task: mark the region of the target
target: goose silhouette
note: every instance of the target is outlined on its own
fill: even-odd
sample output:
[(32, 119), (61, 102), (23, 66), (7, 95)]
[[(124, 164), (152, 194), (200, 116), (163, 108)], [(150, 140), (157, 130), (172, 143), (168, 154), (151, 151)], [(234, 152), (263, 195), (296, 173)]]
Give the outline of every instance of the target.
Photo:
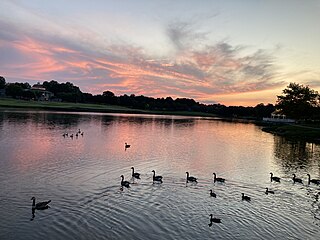
[(242, 193), (242, 200), (249, 201), (251, 201), (251, 198), (247, 196), (244, 195), (244, 193)]
[(270, 194), (268, 193), (273, 194), (274, 194), (274, 191), (272, 191), (267, 188), (266, 189), (265, 194)]
[(192, 182), (197, 182), (197, 178), (193, 177), (194, 176), (189, 176), (189, 172), (186, 172), (187, 176), (186, 180), (187, 180), (188, 183), (189, 181)]
[(310, 182), (318, 185), (320, 184), (320, 180), (318, 179), (309, 179), (311, 178), (310, 174), (306, 174), (308, 175), (308, 184), (310, 184)]
[(271, 176), (270, 177), (271, 183), (273, 181), (280, 182), (280, 178), (278, 177), (273, 176), (273, 174), (271, 171), (270, 174)]
[(225, 182), (225, 179), (224, 178), (216, 177), (216, 173), (213, 173), (214, 178), (214, 182)]
[(162, 179), (163, 177), (159, 175), (157, 177), (155, 174), (155, 170), (152, 170), (153, 174), (153, 181), (161, 182), (162, 184)]
[(51, 200), (42, 202), (35, 203), (36, 199), (37, 198), (33, 197), (30, 199), (33, 200), (32, 207), (32, 209), (41, 210), (49, 208), (48, 204), (52, 201)]
[(126, 149), (131, 147), (132, 146), (126, 143), (125, 144), (125, 149)]
[(293, 178), (292, 178), (294, 183), (297, 183), (295, 182), (299, 183), (303, 183), (302, 180), (303, 179), (298, 178), (297, 179), (295, 174), (293, 174)]
[(124, 176), (123, 175), (119, 176), (121, 177), (121, 186), (123, 186), (129, 188), (130, 186), (130, 182), (126, 181), (124, 181)]
[(216, 198), (216, 194), (210, 189), (210, 196)]
[(134, 172), (134, 167), (131, 167), (132, 171), (132, 177), (139, 179), (140, 179), (140, 173)]
[(221, 219), (217, 218), (215, 218), (214, 219), (213, 214), (208, 215), (210, 216), (210, 223), (207, 225), (212, 226), (212, 223), (221, 223)]

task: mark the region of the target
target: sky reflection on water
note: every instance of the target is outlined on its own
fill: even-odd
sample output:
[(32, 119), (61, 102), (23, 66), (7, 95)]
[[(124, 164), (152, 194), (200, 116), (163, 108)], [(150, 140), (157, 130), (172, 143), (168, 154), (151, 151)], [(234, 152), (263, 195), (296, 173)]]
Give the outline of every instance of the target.
[[(211, 239), (213, 235), (218, 239), (263, 239), (283, 238), (316, 239), (319, 233), (319, 217), (318, 186), (306, 182), (308, 172), (314, 178), (319, 178), (320, 146), (315, 144), (293, 142), (261, 131), (260, 127), (251, 124), (233, 123), (216, 120), (189, 117), (92, 114), (32, 112), (0, 112), (0, 150), (1, 154), (0, 169), (0, 210), (3, 215), (0, 221), (0, 239), (120, 239), (124, 238), (153, 239)], [(38, 201), (52, 200), (49, 209), (35, 212), (35, 218), (31, 214), (31, 203), (29, 199), (35, 195)], [(222, 220), (221, 224), (208, 227), (208, 217), (211, 213)], [(152, 169), (163, 176), (163, 184), (152, 184)], [(131, 188), (120, 190), (120, 177), (122, 173), (131, 184)], [(186, 183), (186, 171), (198, 178), (198, 184)], [(226, 183), (213, 183), (213, 172), (226, 179)], [(141, 174), (141, 179), (131, 180), (131, 166)], [(80, 128), (84, 135), (72, 138), (62, 136), (63, 133), (75, 134)], [(270, 182), (270, 171), (281, 178), (281, 183)], [(292, 183), (292, 173), (303, 179), (303, 184)], [(241, 192), (251, 197), (251, 203), (241, 201)], [(213, 189), (217, 195), (216, 199), (210, 198), (208, 189)], [(274, 195), (264, 193), (266, 187), (275, 191)], [(125, 141), (132, 146), (126, 150), (124, 146)]]

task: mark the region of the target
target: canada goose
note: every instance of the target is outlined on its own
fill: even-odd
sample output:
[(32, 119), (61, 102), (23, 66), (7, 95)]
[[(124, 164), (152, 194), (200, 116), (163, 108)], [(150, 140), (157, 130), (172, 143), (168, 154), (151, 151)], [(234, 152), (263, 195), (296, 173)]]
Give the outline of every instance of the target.
[(210, 189), (210, 196), (216, 198), (216, 194)]
[(309, 173), (308, 175), (307, 173), (308, 177), (308, 184), (310, 184), (310, 182), (318, 185), (320, 184), (320, 180), (318, 179), (309, 179), (311, 178)]
[(153, 174), (153, 181), (158, 181), (162, 183), (162, 176), (156, 176), (155, 174), (155, 170), (152, 170)]
[(270, 178), (272, 183), (272, 181), (280, 182), (280, 178), (278, 177), (274, 177), (272, 172), (270, 174), (271, 176)]
[(73, 138), (73, 134), (70, 134), (70, 137)]
[(298, 178), (297, 179), (295, 174), (293, 174), (293, 178), (292, 178), (294, 183), (297, 183), (295, 182), (299, 183), (303, 183), (302, 180), (303, 179)]
[(221, 223), (221, 219), (217, 218), (213, 218), (213, 214), (208, 215), (210, 216), (210, 222), (209, 226), (211, 226), (213, 222), (216, 223)]
[(84, 132), (81, 132), (81, 136), (85, 135), (84, 134)]
[(121, 177), (121, 186), (123, 186), (129, 188), (130, 186), (130, 182), (126, 181), (124, 181), (124, 176), (123, 175), (119, 176)]
[(242, 193), (242, 200), (249, 201), (251, 201), (251, 198), (247, 196), (244, 195), (244, 193)]
[(140, 173), (134, 172), (134, 167), (131, 167), (132, 171), (132, 177), (139, 179), (140, 179)]
[(268, 193), (273, 194), (274, 194), (274, 191), (272, 191), (267, 188), (266, 189), (265, 194), (270, 194)]
[(125, 149), (130, 148), (131, 145), (130, 145), (126, 143), (125, 144)]
[(78, 131), (79, 135), (81, 132), (80, 128)]
[(35, 203), (35, 197), (32, 197), (31, 200), (33, 200), (32, 206), (32, 210), (33, 209), (41, 210), (49, 208), (48, 204), (52, 201), (51, 200), (42, 202)]
[(193, 182), (197, 182), (197, 178), (193, 177), (194, 176), (189, 176), (189, 172), (186, 172), (187, 176), (187, 182), (190, 182), (188, 181)]
[(225, 179), (223, 178), (218, 177), (217, 179), (216, 174), (217, 173), (213, 173), (214, 177), (214, 182), (217, 182), (215, 181), (220, 182), (225, 182)]

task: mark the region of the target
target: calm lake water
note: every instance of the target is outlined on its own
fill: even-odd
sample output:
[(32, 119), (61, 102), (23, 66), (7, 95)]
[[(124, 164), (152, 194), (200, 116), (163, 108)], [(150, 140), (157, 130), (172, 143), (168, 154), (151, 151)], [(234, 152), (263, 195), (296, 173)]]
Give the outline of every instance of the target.
[[(179, 239), (319, 239), (320, 229), (320, 219), (319, 186), (307, 183), (307, 172), (314, 178), (320, 178), (320, 145), (287, 141), (283, 138), (261, 131), (261, 127), (251, 124), (228, 122), (215, 119), (169, 116), (36, 112), (10, 112), (2, 111), (0, 115), (0, 239)], [(37, 202), (51, 199), (50, 208), (42, 211), (36, 211), (32, 218), (31, 204), (33, 195)], [(121, 174), (131, 183), (131, 188), (120, 189)], [(152, 182), (152, 170), (163, 177), (163, 184)], [(85, 134), (77, 138), (63, 137), (63, 133), (75, 134), (80, 128)], [(186, 184), (186, 171), (199, 180), (197, 184), (190, 183)], [(209, 225), (209, 213), (221, 219), (222, 223)], [(226, 183), (213, 183), (213, 172), (226, 179)], [(131, 175), (131, 166), (142, 175), (140, 180), (132, 180)], [(270, 182), (270, 172), (281, 178), (281, 183)], [(292, 183), (292, 173), (303, 179), (303, 184)], [(242, 201), (241, 192), (251, 197), (251, 202)], [(274, 195), (264, 193), (266, 187), (276, 191)], [(216, 198), (209, 197), (210, 188), (217, 194)], [(125, 141), (132, 146), (127, 149), (123, 148)]]

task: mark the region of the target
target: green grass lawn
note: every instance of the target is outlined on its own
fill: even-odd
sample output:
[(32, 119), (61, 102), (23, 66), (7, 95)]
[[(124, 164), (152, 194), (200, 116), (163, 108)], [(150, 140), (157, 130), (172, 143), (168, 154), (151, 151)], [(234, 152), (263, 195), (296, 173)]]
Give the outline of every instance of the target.
[(198, 112), (178, 111), (151, 111), (147, 110), (135, 109), (114, 105), (97, 104), (77, 103), (55, 102), (51, 102), (29, 101), (21, 100), (6, 98), (0, 98), (0, 109), (12, 109), (16, 108), (30, 110), (30, 109), (35, 110), (63, 111), (67, 111), (92, 112), (118, 113), (125, 113), (148, 114), (154, 114), (173, 115), (194, 116), (215, 117), (215, 115)]
[(90, 104), (80, 103), (75, 103), (53, 102), (47, 102), (18, 100), (14, 99), (13, 99), (4, 98), (0, 99), (0, 107), (3, 108), (16, 108), (39, 109), (54, 110), (79, 111), (83, 111), (114, 112), (118, 112), (122, 111), (127, 112), (132, 112), (137, 110), (133, 109), (132, 109), (124, 107), (111, 105)]

